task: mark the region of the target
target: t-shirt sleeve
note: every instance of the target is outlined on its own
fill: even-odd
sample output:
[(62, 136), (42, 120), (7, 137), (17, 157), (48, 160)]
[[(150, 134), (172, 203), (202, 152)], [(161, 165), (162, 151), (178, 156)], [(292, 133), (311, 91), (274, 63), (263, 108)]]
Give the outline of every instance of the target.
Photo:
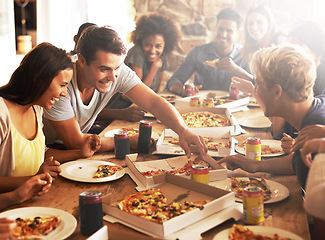
[(69, 97), (61, 97), (52, 107), (50, 110), (44, 110), (44, 117), (50, 120), (55, 121), (62, 121), (70, 119), (74, 117), (75, 115), (72, 107), (71, 102)]
[(121, 70), (119, 78), (117, 81), (117, 87), (116, 92), (120, 92), (125, 93), (127, 92), (137, 85), (137, 84), (142, 83), (141, 79), (138, 77), (134, 71), (124, 64), (121, 65)]
[(145, 57), (141, 48), (141, 47), (137, 46), (132, 47), (128, 52), (124, 62), (127, 66), (131, 67), (131, 65), (134, 65), (142, 69), (144, 69), (143, 68), (145, 64)]

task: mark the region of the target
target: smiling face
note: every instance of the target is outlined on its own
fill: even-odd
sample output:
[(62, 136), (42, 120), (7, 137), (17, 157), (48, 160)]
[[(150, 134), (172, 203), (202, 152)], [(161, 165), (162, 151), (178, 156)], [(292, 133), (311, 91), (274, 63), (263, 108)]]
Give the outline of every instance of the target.
[(267, 33), (269, 28), (269, 22), (267, 18), (261, 14), (256, 12), (249, 14), (247, 21), (247, 29), (248, 33), (252, 39), (258, 42), (261, 41), (263, 41), (266, 36)]
[(148, 62), (153, 62), (159, 58), (163, 53), (165, 45), (164, 37), (162, 35), (158, 34), (156, 35), (149, 35), (142, 40), (142, 48), (144, 52), (146, 58)]
[(227, 51), (230, 53), (237, 38), (238, 33), (237, 24), (235, 21), (231, 20), (224, 19), (220, 19), (217, 24), (216, 35), (217, 49), (222, 49), (223, 51)]
[(97, 90), (102, 93), (106, 93), (110, 91), (112, 85), (117, 79), (120, 73), (121, 66), (123, 62), (123, 58), (122, 55), (112, 54), (114, 53), (107, 52), (100, 50), (98, 50), (95, 55), (95, 59), (89, 63), (89, 65), (85, 62), (84, 58), (81, 58), (80, 65), (83, 69), (84, 76), (82, 78), (89, 87), (93, 87)]
[(60, 97), (65, 96), (63, 97), (67, 96), (67, 87), (69, 83), (71, 80), (73, 74), (73, 70), (71, 69), (67, 69), (60, 71), (58, 75), (54, 77), (49, 87), (39, 100), (37, 101), (37, 105), (39, 105), (43, 107), (48, 110), (54, 105), (55, 101), (58, 101)]

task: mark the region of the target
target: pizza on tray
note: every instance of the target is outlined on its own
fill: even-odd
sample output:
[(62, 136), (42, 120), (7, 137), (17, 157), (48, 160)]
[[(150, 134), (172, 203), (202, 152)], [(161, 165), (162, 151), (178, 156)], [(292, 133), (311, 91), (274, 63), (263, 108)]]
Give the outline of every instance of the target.
[(243, 194), (244, 188), (248, 187), (249, 186), (257, 186), (261, 188), (263, 192), (263, 197), (264, 201), (271, 199), (271, 195), (272, 193), (270, 189), (270, 188), (266, 182), (264, 177), (261, 178), (261, 180), (259, 180), (255, 178), (249, 178), (249, 180), (245, 180), (231, 176), (231, 191), (235, 192), (235, 196), (238, 198), (243, 199)]
[(102, 165), (98, 166), (97, 170), (93, 177), (94, 178), (100, 178), (107, 177), (113, 175), (118, 171), (124, 169), (120, 166), (112, 165)]
[(190, 112), (181, 114), (184, 121), (188, 127), (192, 128), (213, 127), (223, 127), (230, 126), (230, 120), (225, 117), (219, 114), (212, 113), (203, 111), (204, 112)]
[[(217, 142), (212, 139), (214, 138), (208, 137), (203, 137), (204, 140), (207, 145), (207, 146), (209, 150), (213, 150), (218, 151), (218, 148), (230, 148), (230, 144), (229, 141), (225, 142)], [(179, 138), (172, 138), (167, 141), (170, 143), (175, 144), (179, 144)]]
[(16, 218), (16, 226), (13, 230), (12, 232), (13, 238), (11, 239), (42, 239), (51, 232), (57, 228), (57, 227), (60, 223), (60, 217), (58, 216), (50, 216), (46, 217), (40, 217), (20, 218)]
[(216, 59), (212, 60), (208, 60), (202, 63), (204, 64), (212, 67), (217, 68), (217, 65), (220, 60), (221, 59)]
[[(261, 147), (261, 155), (265, 155), (274, 154), (282, 152), (283, 151), (275, 148), (273, 148), (268, 145), (262, 144)], [(243, 148), (246, 149), (246, 139), (245, 141), (238, 145), (238, 146)]]
[(174, 103), (176, 98), (176, 96), (172, 95), (162, 95), (161, 97), (165, 99), (167, 101), (171, 103)]
[(162, 223), (177, 216), (181, 215), (194, 209), (198, 208), (202, 210), (204, 206), (208, 201), (196, 202), (190, 202), (186, 201), (182, 203), (174, 202), (167, 204), (167, 200), (160, 189), (154, 188), (138, 192), (127, 196), (117, 204), (119, 208), (124, 211), (135, 215), (158, 223)]
[(121, 128), (120, 131), (127, 132), (128, 132), (129, 137), (139, 133), (139, 130), (138, 129), (130, 128)]
[(288, 238), (280, 238), (278, 234), (274, 233), (273, 237), (265, 236), (260, 234), (256, 234), (248, 228), (243, 226), (244, 225), (238, 225), (234, 224), (231, 229), (229, 235), (229, 240), (292, 240)]
[(235, 100), (224, 98), (214, 98), (214, 106), (216, 106), (232, 102)]

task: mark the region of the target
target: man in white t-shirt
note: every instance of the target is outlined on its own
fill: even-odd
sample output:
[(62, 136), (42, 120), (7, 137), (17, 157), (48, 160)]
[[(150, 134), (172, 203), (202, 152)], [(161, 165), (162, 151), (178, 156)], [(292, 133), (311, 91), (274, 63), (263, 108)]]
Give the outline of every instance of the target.
[[(101, 27), (93, 26), (86, 29), (79, 40), (77, 48), (78, 56), (78, 60), (75, 66), (73, 78), (68, 87), (67, 96), (62, 98), (55, 103), (51, 110), (45, 111), (44, 132), (48, 143), (54, 143), (56, 139), (61, 139), (67, 149), (79, 149), (81, 146), (96, 118), (99, 120), (104, 119), (110, 114), (108, 109), (104, 108), (115, 92), (122, 92), (133, 102), (143, 109), (155, 115), (163, 123), (169, 128), (173, 129), (180, 136), (180, 143), (189, 158), (190, 150), (189, 146), (193, 144), (197, 146), (202, 157), (206, 154), (207, 148), (203, 138), (189, 131), (177, 110), (173, 106), (156, 94), (141, 81), (134, 72), (123, 63), (126, 48), (116, 32), (108, 27)], [(114, 139), (111, 137), (101, 137), (101, 147), (100, 151), (114, 150)]]

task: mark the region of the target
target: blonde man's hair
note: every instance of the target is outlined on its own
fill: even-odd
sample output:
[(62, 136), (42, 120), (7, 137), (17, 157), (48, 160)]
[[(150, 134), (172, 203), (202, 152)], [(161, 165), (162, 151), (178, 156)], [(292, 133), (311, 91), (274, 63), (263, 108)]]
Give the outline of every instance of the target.
[(265, 48), (258, 51), (254, 54), (251, 64), (252, 69), (255, 74), (257, 79), (265, 83), (268, 90), (276, 84), (279, 84), (292, 100), (296, 102), (300, 102), (306, 100), (311, 95), (313, 95), (313, 87), (316, 76), (316, 69), (315, 64), (311, 57), (300, 48), (294, 45), (283, 45), (281, 46)]

